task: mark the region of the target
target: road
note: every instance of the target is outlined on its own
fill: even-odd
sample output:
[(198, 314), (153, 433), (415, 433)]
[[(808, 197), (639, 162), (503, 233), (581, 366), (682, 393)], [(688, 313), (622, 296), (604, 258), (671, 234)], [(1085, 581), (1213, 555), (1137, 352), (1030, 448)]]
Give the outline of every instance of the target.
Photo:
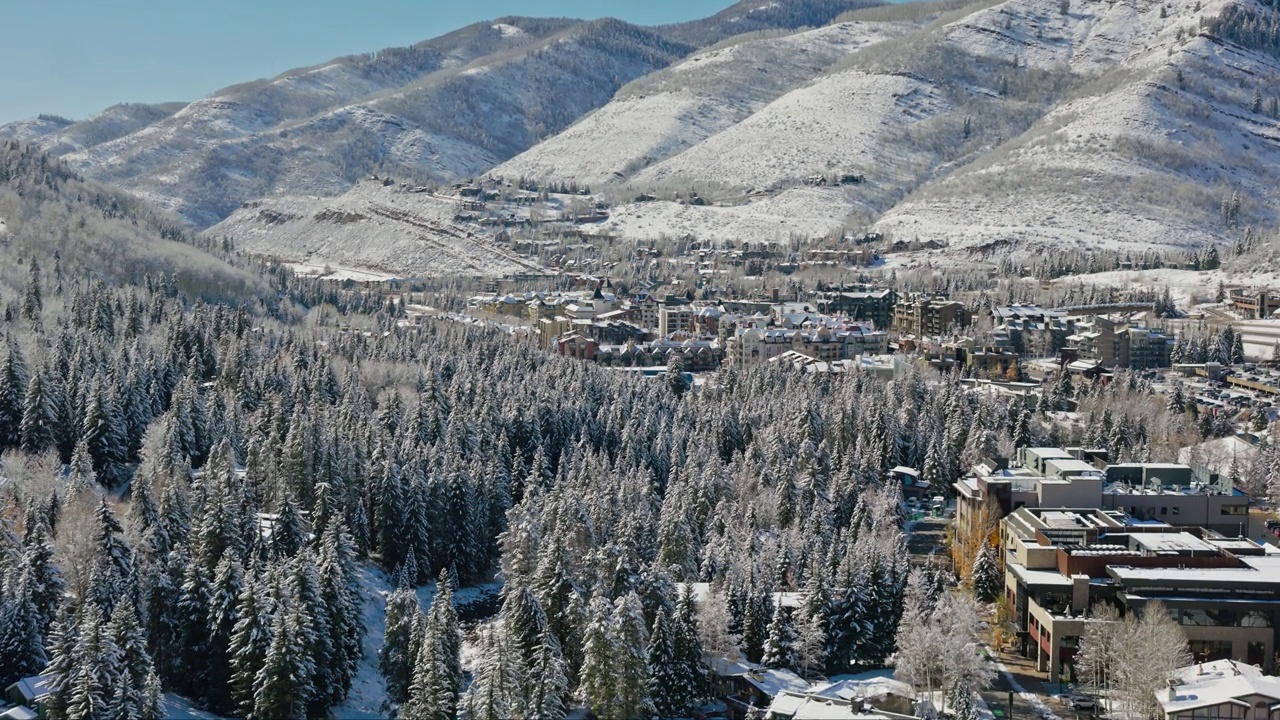
[(932, 555), (938, 556), (949, 564), (949, 557), (946, 547), (946, 537), (947, 519), (927, 517), (916, 522), (907, 540), (908, 551), (914, 561), (923, 562)]

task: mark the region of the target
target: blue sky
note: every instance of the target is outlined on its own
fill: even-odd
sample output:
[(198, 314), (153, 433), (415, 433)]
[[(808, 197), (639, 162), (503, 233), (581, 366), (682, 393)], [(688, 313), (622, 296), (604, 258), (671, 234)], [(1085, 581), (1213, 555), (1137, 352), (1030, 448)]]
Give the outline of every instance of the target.
[(411, 44), (479, 20), (508, 15), (583, 17), (613, 16), (643, 24), (676, 22), (709, 15), (731, 4), (733, 0), (485, 0), (109, 0), (2, 0), (5, 31), (0, 49), (0, 124), (45, 112), (80, 119), (118, 102), (150, 102), (197, 99), (225, 86), (328, 60), (336, 56)]

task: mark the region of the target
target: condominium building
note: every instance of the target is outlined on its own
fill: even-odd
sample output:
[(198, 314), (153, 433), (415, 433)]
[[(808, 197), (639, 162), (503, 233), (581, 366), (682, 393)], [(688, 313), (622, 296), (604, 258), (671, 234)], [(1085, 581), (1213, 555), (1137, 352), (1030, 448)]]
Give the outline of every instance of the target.
[(943, 334), (955, 327), (964, 327), (970, 323), (970, 314), (962, 303), (937, 296), (920, 295), (900, 300), (894, 307), (893, 325), (899, 333), (922, 336)]
[(1125, 614), (1141, 611), (1151, 602), (1160, 601), (1180, 624), (1195, 658), (1205, 660), (1226, 658), (1273, 668), (1280, 610), (1280, 556), (1245, 538), (1227, 538), (1202, 528), (1175, 528), (1165, 524), (1140, 521), (1118, 510), (1023, 507), (1003, 519), (1000, 526), (1001, 553), (1005, 567), (1005, 598), (1020, 652), (1053, 680), (1077, 681), (1074, 659), (1087, 624), (1104, 603)]

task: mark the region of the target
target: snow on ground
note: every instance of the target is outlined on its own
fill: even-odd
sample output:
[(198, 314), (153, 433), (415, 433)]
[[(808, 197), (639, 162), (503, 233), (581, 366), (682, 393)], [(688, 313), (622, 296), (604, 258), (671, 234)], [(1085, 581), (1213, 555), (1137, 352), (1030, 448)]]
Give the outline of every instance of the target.
[(1277, 220), (1271, 197), (1280, 165), (1280, 122), (1250, 108), (1255, 78), (1280, 73), (1280, 62), (1197, 36), (1179, 47), (1176, 43), (1150, 48), (1167, 66), (1125, 76), (1117, 74), (1095, 94), (1077, 98), (1056, 108), (1021, 136), (963, 168), (927, 184), (886, 213), (874, 227), (899, 239), (940, 239), (959, 247), (1016, 245), (1053, 250), (1094, 247), (1131, 251), (1158, 247), (1191, 249), (1230, 238), (1221, 218), (1222, 199), (1237, 191), (1242, 195), (1242, 223), (1268, 227)]
[(1117, 3), (1100, 3), (1083, 0), (1069, 0), (1067, 13), (1063, 14), (1059, 0), (1007, 0), (948, 24), (944, 30), (948, 42), (978, 56), (1011, 60), (1016, 57), (1024, 65), (1046, 69), (1069, 67), (1076, 72), (1095, 73), (1113, 68), (1117, 63), (1149, 65), (1158, 62), (1162, 55), (1149, 52), (1153, 45), (1173, 39), (1183, 26), (1199, 27), (1199, 17), (1215, 15), (1228, 0), (1172, 0), (1140, 0)]
[(456, 203), (424, 193), (406, 193), (377, 182), (362, 182), (349, 192), (337, 198), (285, 197), (245, 204), (226, 220), (207, 231), (214, 237), (230, 236), (240, 248), (250, 253), (276, 257), (287, 262), (322, 268), (327, 265), (378, 276), (397, 275), (436, 276), (446, 274), (493, 276), (540, 269), (539, 265), (495, 244), (479, 227), (455, 222)]
[(1259, 287), (1273, 286), (1280, 282), (1280, 272), (1245, 273), (1223, 269), (1201, 271), (1167, 268), (1145, 270), (1118, 270), (1100, 273), (1068, 276), (1054, 280), (1053, 283), (1062, 285), (1079, 284), (1092, 284), (1122, 288), (1169, 288), (1171, 296), (1176, 303), (1185, 307), (1213, 298), (1219, 282), (1228, 287), (1244, 286)]
[[(363, 653), (351, 691), (346, 701), (333, 709), (333, 716), (345, 720), (361, 720), (387, 717), (389, 708), (385, 705), (385, 684), (378, 670), (378, 654), (384, 640), (386, 600), (394, 588), (390, 578), (384, 571), (364, 563), (359, 568), (357, 585), (362, 602), (362, 617), (366, 631), (363, 643)], [(471, 587), (460, 588), (455, 591), (455, 604), (461, 606), (500, 589), (500, 583), (493, 582)], [(435, 594), (435, 582), (416, 588), (419, 603), (425, 613), (428, 609)], [(472, 643), (464, 641), (462, 666), (465, 672), (474, 668), (475, 649)]]
[(681, 154), (640, 172), (633, 181), (640, 187), (668, 181), (683, 183), (717, 183), (740, 187), (768, 187), (822, 173), (860, 170), (866, 174), (869, 188), (885, 194), (905, 179), (896, 170), (924, 153), (888, 141), (908, 127), (921, 123), (945, 111), (946, 103), (930, 84), (905, 76), (846, 71), (823, 78), (805, 88), (788, 93), (739, 124), (704, 141)]
[(763, 241), (784, 241), (795, 235), (807, 238), (818, 238), (841, 229), (846, 218), (855, 207), (839, 189), (795, 188), (775, 196), (736, 206), (695, 206), (666, 201), (658, 201), (621, 205), (612, 209), (610, 219), (598, 226), (597, 232), (632, 240), (654, 239), (661, 236), (678, 237), (687, 234), (706, 240)]
[(896, 24), (849, 22), (777, 37), (754, 37), (717, 46), (636, 81), (622, 89), (611, 102), (564, 131), (495, 168), (493, 176), (571, 179), (593, 186), (620, 180), (646, 166), (677, 154), (749, 117), (785, 92), (813, 78), (852, 51), (897, 36), (905, 29)]
[(351, 280), (361, 282), (376, 282), (397, 279), (396, 275), (346, 267), (311, 263), (286, 263), (285, 265), (298, 275), (320, 277), (331, 280)]
[(173, 693), (164, 693), (162, 697), (162, 708), (163, 716), (168, 720), (219, 720), (220, 716), (214, 714), (208, 711), (195, 708), (187, 698)]

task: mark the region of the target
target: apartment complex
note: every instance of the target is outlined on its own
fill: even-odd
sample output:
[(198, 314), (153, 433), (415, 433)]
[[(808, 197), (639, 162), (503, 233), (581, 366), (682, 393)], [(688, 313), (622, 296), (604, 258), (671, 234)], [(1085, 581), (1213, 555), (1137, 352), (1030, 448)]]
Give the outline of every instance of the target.
[(867, 325), (851, 323), (834, 328), (825, 326), (797, 329), (755, 328), (740, 328), (727, 339), (726, 359), (729, 364), (741, 368), (759, 364), (793, 351), (823, 362), (850, 359), (862, 355), (881, 355), (887, 350), (887, 335), (882, 331), (874, 330)]
[(1123, 614), (1139, 612), (1150, 602), (1160, 601), (1182, 627), (1194, 656), (1202, 661), (1226, 658), (1273, 668), (1280, 613), (1280, 555), (1245, 538), (1227, 538), (1203, 528), (1177, 528), (1158, 522), (1140, 521), (1118, 510), (1022, 507), (1003, 519), (1000, 524), (1001, 552), (1005, 565), (1005, 597), (1021, 653), (1054, 679), (1077, 680), (1074, 659), (1087, 624), (1103, 603), (1115, 607)]
[(872, 322), (877, 329), (884, 329), (890, 326), (894, 318), (894, 310), (898, 295), (891, 289), (856, 286), (852, 289), (843, 289), (817, 293), (815, 303), (822, 312), (829, 314), (842, 314), (858, 320), (866, 320)]
[(970, 321), (970, 314), (962, 303), (941, 297), (918, 295), (900, 300), (894, 307), (893, 324), (897, 331), (903, 334), (913, 334), (919, 336), (944, 334), (953, 328), (967, 326)]
[(1169, 367), (1174, 338), (1162, 332), (1147, 327), (1129, 323), (1128, 321), (1100, 315), (1075, 323), (1075, 333), (1066, 338), (1067, 346), (1075, 349), (1079, 357), (1097, 360), (1105, 367), (1125, 367), (1135, 369), (1145, 369)]

